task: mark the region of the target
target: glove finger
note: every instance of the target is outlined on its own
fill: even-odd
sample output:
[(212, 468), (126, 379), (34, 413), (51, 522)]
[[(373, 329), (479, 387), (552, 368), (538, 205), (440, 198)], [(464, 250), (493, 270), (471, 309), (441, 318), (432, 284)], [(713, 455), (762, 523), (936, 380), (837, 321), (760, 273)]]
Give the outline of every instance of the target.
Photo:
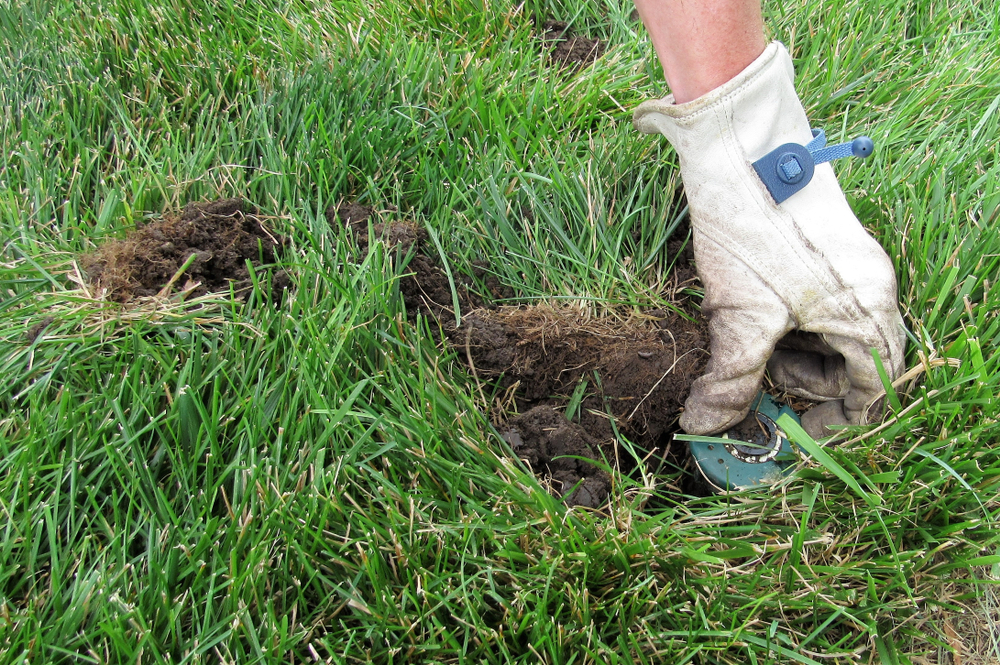
[(826, 401), (845, 397), (850, 388), (844, 357), (840, 354), (830, 355), (804, 351), (779, 350), (774, 352), (767, 364), (767, 369), (770, 377), (777, 387), (795, 395), (818, 401)]
[(894, 379), (902, 373), (904, 336), (901, 327), (897, 327), (895, 334), (875, 338), (876, 342), (867, 342), (845, 336), (827, 335), (826, 340), (844, 357), (846, 377), (850, 387), (844, 397), (844, 415), (853, 424), (868, 424), (868, 408), (880, 397), (884, 387), (875, 364), (872, 349), (877, 351), (890, 380)]
[(694, 382), (680, 420), (681, 427), (690, 434), (711, 434), (727, 429), (742, 420), (746, 415), (753, 400), (759, 391), (767, 359), (771, 354), (777, 341), (789, 330), (790, 324), (786, 311), (779, 304), (770, 311), (757, 311), (744, 309), (724, 308), (713, 311), (708, 324), (711, 343), (711, 357), (705, 374)]
[(823, 336), (806, 333), (795, 336), (805, 345), (795, 342), (790, 345), (796, 348), (812, 348), (822, 351), (825, 345), (828, 352), (811, 353), (806, 351), (776, 351), (767, 365), (772, 380), (790, 392), (807, 398), (826, 402), (810, 409), (802, 417), (803, 428), (814, 438), (825, 438), (837, 432), (831, 426), (866, 424), (872, 414), (869, 408), (885, 389), (871, 353), (873, 348), (877, 350), (891, 380), (900, 375), (903, 368), (903, 351), (905, 338), (898, 315), (894, 313), (889, 317), (889, 323), (875, 330), (896, 330), (890, 335), (872, 335), (868, 337), (885, 341), (867, 344), (853, 337), (831, 335)]
[(836, 433), (835, 429), (829, 429), (829, 426), (845, 426), (850, 424), (843, 410), (843, 400), (834, 400), (817, 405), (805, 412), (801, 417), (801, 424), (804, 430), (814, 439), (820, 439), (828, 437)]

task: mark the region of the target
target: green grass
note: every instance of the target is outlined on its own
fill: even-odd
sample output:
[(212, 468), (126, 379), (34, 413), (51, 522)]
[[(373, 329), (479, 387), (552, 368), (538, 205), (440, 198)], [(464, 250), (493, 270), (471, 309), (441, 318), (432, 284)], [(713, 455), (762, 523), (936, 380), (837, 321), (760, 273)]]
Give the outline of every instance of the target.
[[(406, 259), (376, 244), (363, 256), (322, 215), (328, 204), (355, 199), (433, 229), (453, 272), (468, 274), (479, 259), (524, 302), (564, 299), (597, 314), (637, 305), (661, 306), (672, 256), (666, 241), (685, 216), (674, 155), (666, 143), (633, 132), (629, 110), (665, 89), (648, 41), (627, 4), (578, 2), (484, 3), (132, 2), (75, 3), (37, 0), (0, 5), (0, 515), (0, 659), (4, 662), (433, 662), (906, 663), (948, 652), (941, 617), (982, 606), (1000, 572), (998, 409), (1000, 322), (1000, 163), (1000, 15), (987, 4), (961, 1), (768, 5), (769, 31), (791, 47), (810, 116), (835, 142), (865, 132), (877, 141), (875, 158), (837, 169), (854, 208), (894, 259), (911, 337), (907, 366), (923, 366), (875, 433), (828, 451), (830, 465), (808, 465), (773, 494), (670, 501), (667, 476), (618, 476), (609, 508), (599, 513), (569, 510), (542, 490), (491, 429), (479, 391), (431, 321), (408, 322), (397, 290)], [(74, 255), (186, 201), (237, 195), (256, 203), (291, 243), (284, 261), (298, 287), (276, 308), (259, 291), (245, 307), (223, 294), (200, 308), (121, 309), (87, 298), (76, 282)], [(534, 20), (559, 17), (609, 44), (597, 65), (577, 71), (551, 69), (540, 52)], [(27, 330), (52, 317), (41, 336), (29, 341)]]

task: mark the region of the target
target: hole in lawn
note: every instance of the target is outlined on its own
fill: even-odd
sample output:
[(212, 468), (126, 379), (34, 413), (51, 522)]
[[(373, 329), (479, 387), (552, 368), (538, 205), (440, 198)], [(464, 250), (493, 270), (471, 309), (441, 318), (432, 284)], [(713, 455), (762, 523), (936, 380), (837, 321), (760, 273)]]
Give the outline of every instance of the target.
[(550, 49), (550, 57), (553, 63), (559, 66), (566, 66), (576, 69), (582, 68), (596, 61), (604, 51), (604, 44), (599, 40), (576, 35), (566, 22), (554, 20), (547, 20), (541, 25), (543, 33), (540, 38), (545, 48)]
[[(708, 358), (707, 326), (697, 317), (687, 318), (673, 311), (651, 310), (625, 318), (591, 317), (576, 310), (548, 305), (489, 307), (471, 288), (473, 280), (455, 276), (463, 313), (461, 327), (455, 327), (450, 286), (432, 247), (424, 244), (425, 232), (409, 222), (371, 222), (371, 231), (390, 245), (415, 250), (400, 286), (408, 312), (434, 317), (476, 380), (494, 383), (484, 393), (497, 395), (490, 407), (494, 423), (518, 456), (529, 464), (545, 486), (571, 504), (599, 506), (606, 502), (611, 480), (598, 467), (578, 457), (604, 461), (628, 474), (637, 466), (632, 454), (616, 444), (619, 434), (633, 443), (639, 456), (650, 454), (644, 466), (676, 473), (687, 465), (686, 446), (671, 441), (692, 381), (702, 374)], [(328, 220), (352, 227), (363, 249), (368, 244), (369, 218), (354, 217), (358, 207), (344, 205), (327, 211)], [(690, 251), (679, 255), (677, 274), (693, 276)], [(504, 289), (487, 281), (487, 288), (494, 296)]]
[[(240, 198), (187, 204), (179, 214), (166, 214), (157, 221), (138, 226), (123, 239), (107, 241), (93, 252), (81, 257), (81, 265), (92, 284), (105, 293), (107, 298), (123, 303), (134, 298), (181, 293), (194, 297), (232, 288), (238, 293), (247, 294), (252, 284), (246, 262), (250, 261), (255, 267), (274, 263), (285, 243), (285, 238), (268, 232), (255, 208)], [(273, 275), (272, 287), (277, 297), (290, 283), (284, 271)]]
[(550, 406), (535, 407), (509, 420), (501, 431), (501, 435), (511, 446), (512, 450), (538, 474), (551, 492), (558, 496), (563, 496), (567, 504), (599, 508), (606, 500), (611, 488), (611, 478), (606, 472), (587, 460), (600, 460), (601, 443), (578, 424), (568, 421), (563, 413)]

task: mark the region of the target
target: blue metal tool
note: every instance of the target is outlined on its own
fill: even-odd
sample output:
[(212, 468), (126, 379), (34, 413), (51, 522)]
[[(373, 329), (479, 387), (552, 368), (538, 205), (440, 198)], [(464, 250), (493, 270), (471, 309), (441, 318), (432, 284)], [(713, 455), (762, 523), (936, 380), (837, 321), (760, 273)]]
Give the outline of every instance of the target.
[(689, 441), (689, 450), (698, 468), (717, 491), (734, 491), (770, 485), (780, 479), (786, 467), (797, 458), (785, 435), (776, 424), (781, 414), (788, 414), (798, 422), (799, 418), (789, 407), (781, 404), (765, 393), (760, 393), (755, 399), (746, 419), (720, 436), (732, 443)]

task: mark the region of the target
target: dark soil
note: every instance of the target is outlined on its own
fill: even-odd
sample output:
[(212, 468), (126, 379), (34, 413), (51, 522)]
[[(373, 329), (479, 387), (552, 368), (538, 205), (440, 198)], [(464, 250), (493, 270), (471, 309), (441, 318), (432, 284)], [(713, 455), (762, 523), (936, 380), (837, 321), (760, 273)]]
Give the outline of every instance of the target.
[[(137, 297), (184, 292), (191, 298), (232, 288), (238, 293), (247, 294), (252, 285), (246, 261), (257, 267), (274, 263), (285, 243), (285, 239), (268, 232), (261, 222), (255, 208), (238, 197), (203, 203), (190, 203), (177, 215), (165, 215), (159, 221), (139, 226), (122, 240), (109, 241), (94, 252), (81, 258), (82, 266), (90, 281), (111, 299), (123, 303)], [(279, 300), (281, 290), (290, 284), (287, 275), (281, 271), (272, 277), (274, 293)], [(194, 255), (193, 262), (180, 274), (176, 273)]]
[[(673, 312), (649, 310), (620, 321), (609, 319), (590, 320), (578, 313), (545, 305), (528, 307), (496, 307), (489, 304), (512, 294), (493, 277), (485, 280), (487, 294), (475, 288), (488, 273), (488, 266), (478, 266), (473, 277), (455, 275), (462, 315), (461, 327), (456, 327), (450, 286), (433, 249), (425, 245), (425, 232), (407, 221), (375, 220), (350, 204), (326, 211), (330, 224), (347, 224), (364, 250), (370, 241), (369, 230), (388, 245), (412, 255), (399, 285), (409, 316), (433, 316), (477, 380), (495, 381), (498, 396), (510, 396), (503, 409), (513, 407), (523, 415), (496, 424), (517, 454), (570, 505), (600, 506), (606, 499), (611, 480), (589, 463), (561, 456), (604, 459), (627, 466), (631, 457), (616, 455), (616, 431), (641, 449), (666, 455), (692, 381), (702, 373), (708, 358), (708, 336), (704, 323)], [(675, 289), (679, 291), (694, 276), (688, 251), (679, 257)], [(587, 381), (573, 424), (563, 414), (575, 389)]]
[(510, 445), (515, 454), (528, 463), (534, 472), (551, 482), (553, 490), (563, 497), (568, 505), (579, 505), (598, 508), (606, 501), (611, 487), (611, 477), (605, 472), (585, 459), (600, 459), (600, 443), (580, 425), (568, 422), (562, 413), (549, 406), (539, 406), (510, 420), (501, 430), (501, 435)]
[(366, 249), (369, 244), (369, 220), (374, 217), (370, 228), (376, 239), (381, 240), (389, 246), (397, 248), (404, 253), (409, 251), (413, 245), (426, 239), (426, 232), (415, 224), (402, 221), (380, 222), (372, 207), (354, 203), (345, 203), (337, 207), (331, 206), (325, 213), (328, 222), (333, 228), (341, 224), (351, 230), (362, 249)]
[[(426, 231), (410, 221), (395, 219), (391, 209), (389, 219), (383, 219), (372, 207), (351, 203), (344, 203), (339, 206), (331, 206), (325, 213), (328, 222), (333, 228), (342, 225), (350, 229), (363, 252), (370, 244), (369, 227), (373, 236), (404, 256), (415, 250), (404, 271), (411, 274), (400, 281), (400, 289), (409, 315), (412, 319), (419, 313), (428, 314), (439, 320), (454, 319), (451, 287), (446, 274), (439, 266), (438, 260), (431, 247), (425, 245), (427, 238)], [(473, 266), (473, 276), (454, 275), (463, 313), (482, 306), (487, 300), (494, 301), (512, 297), (512, 290), (502, 285), (496, 277), (490, 274), (485, 261)], [(485, 291), (486, 299), (476, 291)]]
[(646, 319), (616, 323), (608, 321), (594, 323), (553, 308), (538, 306), (529, 308), (497, 310), (478, 309), (464, 317), (459, 335), (452, 335), (453, 343), (466, 345), (478, 377), (498, 380), (503, 390), (514, 389), (516, 405), (523, 410), (539, 404), (564, 406), (581, 381), (587, 381), (578, 419), (585, 430), (603, 442), (614, 442), (614, 429), (645, 450), (656, 449), (664, 435), (676, 431), (678, 418), (692, 381), (702, 373), (707, 359), (708, 337), (703, 325), (673, 313), (649, 312)]
[(676, 289), (681, 289), (694, 284), (698, 280), (694, 260), (694, 254), (693, 243), (689, 241), (685, 246), (683, 237), (687, 234), (681, 233), (681, 239), (667, 241), (669, 254), (677, 258), (671, 277)]
[(336, 221), (330, 217), (334, 216), (344, 223), (354, 228), (357, 228), (366, 223), (368, 219), (373, 214), (373, 207), (355, 203), (345, 203), (335, 210), (332, 206), (326, 213), (328, 221), (332, 224)]
[(599, 40), (575, 35), (565, 22), (553, 20), (547, 20), (542, 25), (542, 43), (551, 50), (550, 55), (552, 61), (558, 65), (576, 68), (581, 68), (594, 62), (604, 52), (604, 44)]
[(752, 411), (745, 418), (727, 431), (730, 438), (746, 442), (760, 446), (765, 446), (771, 438), (771, 434)]
[(34, 343), (47, 327), (55, 321), (55, 317), (51, 316), (46, 316), (40, 321), (29, 328), (26, 333), (26, 340), (29, 344)]

